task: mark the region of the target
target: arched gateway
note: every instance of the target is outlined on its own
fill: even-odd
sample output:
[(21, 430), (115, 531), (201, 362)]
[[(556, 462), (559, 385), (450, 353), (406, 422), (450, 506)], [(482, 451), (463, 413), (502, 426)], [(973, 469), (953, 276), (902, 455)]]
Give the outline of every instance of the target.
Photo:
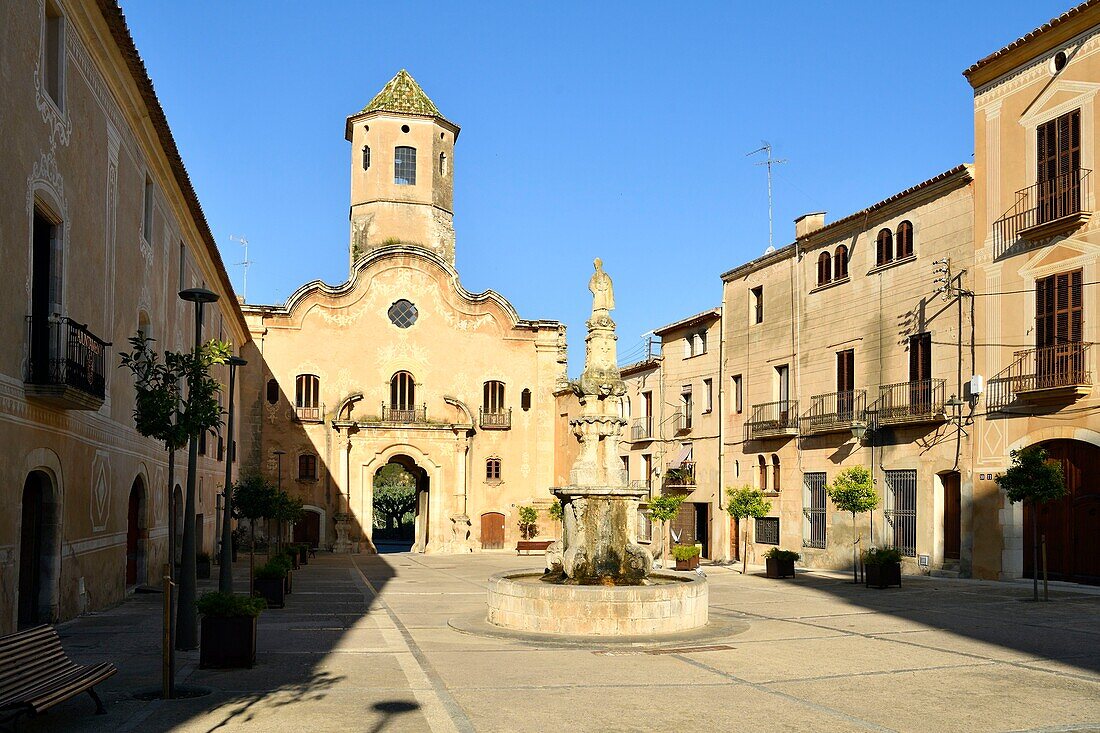
[[(1042, 505), (1038, 509), (1038, 533), (1046, 538), (1048, 571), (1051, 579), (1100, 585), (1100, 447), (1079, 440), (1059, 439), (1040, 443), (1047, 452), (1049, 460), (1059, 461), (1062, 466), (1068, 493), (1063, 499)], [(1031, 548), (1033, 539), (1032, 506), (1024, 504), (1024, 548)], [(1024, 575), (1032, 577), (1032, 553), (1024, 551)]]

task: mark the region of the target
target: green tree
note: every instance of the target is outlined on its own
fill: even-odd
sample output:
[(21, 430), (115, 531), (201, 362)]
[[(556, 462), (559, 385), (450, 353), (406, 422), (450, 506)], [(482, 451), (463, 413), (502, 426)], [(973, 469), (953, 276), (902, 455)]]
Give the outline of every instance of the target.
[(255, 523), (257, 519), (265, 518), (272, 513), (277, 491), (276, 487), (270, 484), (258, 473), (253, 473), (242, 478), (233, 486), (232, 497), (233, 512), (236, 517), (249, 519), (250, 529), (250, 554), (249, 561), (250, 595), (253, 589), (252, 581), (254, 572), (255, 561)]
[[(1010, 453), (1011, 465), (1004, 473), (996, 477), (995, 481), (1004, 492), (1011, 503), (1026, 502), (1031, 505), (1033, 544), (1033, 598), (1038, 601), (1038, 548), (1039, 540), (1037, 518), (1039, 505), (1062, 498), (1067, 492), (1061, 463), (1057, 461), (1049, 461), (1046, 450), (1036, 445), (1020, 450), (1014, 450)], [(1044, 564), (1044, 586), (1046, 583), (1046, 569)]]
[(655, 559), (663, 560), (669, 544), (667, 540), (668, 524), (677, 514), (686, 497), (682, 495), (661, 494), (650, 499), (648, 505), (647, 512), (651, 520), (659, 522), (661, 529), (661, 544)]
[(286, 490), (276, 489), (269, 517), (276, 522), (277, 547), (280, 553), (284, 548), (284, 537), (287, 527), (301, 520), (304, 512), (303, 507), (304, 503), (302, 499), (291, 495)]
[[(760, 518), (768, 515), (771, 510), (771, 503), (765, 500), (763, 492), (750, 486), (746, 485), (730, 493), (725, 510), (730, 516), (738, 520), (738, 528), (742, 527), (742, 520), (749, 518)], [(747, 557), (748, 527), (746, 523), (742, 529), (743, 545), (742, 557), (743, 561), (742, 575), (747, 572)]]
[(856, 465), (843, 470), (837, 474), (833, 482), (826, 487), (827, 495), (838, 510), (851, 512), (853, 520), (853, 568), (854, 582), (858, 583), (858, 545), (861, 539), (856, 533), (856, 514), (871, 511), (878, 506), (879, 500), (870, 470), (863, 466)]
[(374, 491), (373, 500), (374, 526), (381, 529), (394, 530), (400, 528), (406, 515), (414, 510), (416, 499), (416, 478), (399, 464), (390, 463), (378, 470), (373, 478)]
[(519, 528), (523, 539), (531, 539), (538, 535), (538, 531), (537, 523), (538, 517), (538, 510), (532, 506), (524, 506), (519, 508)]
[(560, 499), (555, 498), (551, 504), (548, 511), (550, 517), (557, 522), (562, 522), (563, 518), (563, 506)]

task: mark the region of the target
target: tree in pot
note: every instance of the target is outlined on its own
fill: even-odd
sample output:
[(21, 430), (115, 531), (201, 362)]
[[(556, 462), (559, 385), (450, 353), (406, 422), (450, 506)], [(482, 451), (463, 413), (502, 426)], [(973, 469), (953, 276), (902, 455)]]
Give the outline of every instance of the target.
[(864, 564), (866, 568), (866, 583), (868, 587), (885, 588), (892, 585), (901, 586), (901, 552), (894, 548), (869, 548), (863, 555)]
[(285, 587), (287, 572), (287, 566), (273, 557), (269, 562), (255, 569), (253, 585), (256, 593), (264, 599), (268, 607), (277, 608), (283, 608), (285, 604)]
[(276, 488), (269, 516), (276, 521), (278, 547), (281, 552), (284, 545), (283, 540), (284, 531), (286, 527), (300, 521), (304, 513), (303, 507), (304, 503), (300, 497), (293, 497), (284, 490)]
[(701, 548), (697, 545), (674, 545), (672, 548), (672, 555), (676, 562), (676, 570), (692, 570), (698, 567), (701, 553)]
[(853, 582), (858, 584), (858, 544), (860, 540), (856, 528), (856, 514), (872, 511), (878, 506), (878, 496), (875, 491), (873, 479), (869, 470), (862, 466), (853, 466), (839, 472), (833, 482), (826, 487), (827, 494), (838, 510), (851, 512), (853, 521)]
[(257, 617), (266, 606), (264, 599), (217, 592), (203, 594), (196, 602), (196, 607), (201, 617), (200, 668), (250, 668), (255, 664), (256, 650), (256, 629)]
[[(758, 519), (767, 516), (771, 510), (771, 503), (765, 500), (763, 492), (747, 485), (731, 493), (725, 508), (728, 514), (738, 520), (738, 526), (742, 526), (742, 520), (749, 518)], [(743, 547), (742, 556), (743, 562), (742, 575), (747, 573), (747, 559), (748, 527), (746, 522), (742, 531), (743, 541)]]
[(677, 514), (685, 499), (684, 495), (661, 494), (649, 500), (647, 512), (651, 520), (659, 522), (661, 527), (661, 544), (654, 556), (655, 561), (662, 559), (669, 544), (667, 540), (668, 530), (668, 524)]
[(524, 506), (519, 508), (519, 520), (518, 525), (523, 539), (530, 540), (538, 535), (538, 528), (537, 524), (538, 516), (538, 510), (532, 506)]
[(775, 579), (789, 577), (795, 577), (794, 563), (800, 559), (800, 554), (794, 551), (784, 550), (777, 547), (773, 547), (765, 554), (766, 566), (766, 577)]
[[(1010, 451), (1011, 465), (1005, 472), (995, 478), (997, 485), (1003, 490), (1011, 503), (1028, 502), (1032, 508), (1033, 599), (1038, 601), (1038, 571), (1039, 567), (1038, 548), (1040, 540), (1038, 532), (1038, 505), (1062, 498), (1067, 492), (1061, 462), (1047, 460), (1047, 451), (1039, 446), (1032, 446), (1021, 450)], [(1043, 565), (1044, 589), (1047, 583), (1045, 561)]]

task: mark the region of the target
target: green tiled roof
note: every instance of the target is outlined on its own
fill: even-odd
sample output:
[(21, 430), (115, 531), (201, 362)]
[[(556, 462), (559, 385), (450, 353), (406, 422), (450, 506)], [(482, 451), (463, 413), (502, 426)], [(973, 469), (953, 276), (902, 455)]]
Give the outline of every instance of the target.
[(442, 120), (446, 120), (434, 104), (408, 72), (402, 68), (364, 108), (359, 114), (374, 112), (387, 112), (437, 118)]

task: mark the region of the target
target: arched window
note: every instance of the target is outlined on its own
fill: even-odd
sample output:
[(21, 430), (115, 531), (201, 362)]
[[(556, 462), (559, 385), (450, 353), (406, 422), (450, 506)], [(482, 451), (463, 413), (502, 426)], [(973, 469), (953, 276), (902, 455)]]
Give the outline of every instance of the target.
[(525, 388), (521, 393), (521, 410), (528, 411), (531, 407), (531, 391)]
[(772, 466), (772, 491), (778, 493), (781, 489), (781, 465), (779, 456), (777, 454), (773, 454), (771, 458)]
[(833, 266), (834, 278), (837, 280), (846, 279), (848, 276), (848, 248), (842, 244), (837, 247), (834, 253), (833, 260)]
[(908, 257), (913, 254), (913, 225), (907, 220), (901, 222), (898, 226), (896, 234), (896, 255), (898, 259)]
[(893, 240), (891, 231), (885, 228), (880, 230), (877, 236), (876, 265), (883, 265), (893, 261)]
[(620, 417), (625, 418), (631, 418), (631, 401), (629, 395), (625, 395), (620, 398)]
[(317, 459), (316, 455), (308, 453), (303, 453), (299, 455), (298, 470), (298, 480), (317, 480)]
[(266, 387), (266, 398), (269, 403), (273, 405), (277, 403), (279, 398), (279, 389), (277, 380), (273, 378), (268, 380)]
[(486, 481), (501, 481), (501, 459), (494, 457), (486, 459)]
[(440, 176), (445, 177), (448, 171), (448, 162), (446, 153), (442, 152), (439, 155), (439, 172)]
[(821, 252), (818, 258), (817, 265), (817, 284), (820, 286), (829, 283), (832, 278), (831, 258), (828, 252)]
[(485, 413), (492, 414), (500, 414), (505, 412), (505, 386), (503, 382), (492, 380), (484, 383), (483, 390), (483, 409)]
[(762, 455), (758, 455), (758, 489), (762, 491), (767, 491), (768, 477), (767, 463), (765, 457)]
[(408, 146), (399, 146), (395, 148), (394, 159), (394, 182), (398, 185), (416, 185), (416, 149)]
[(394, 410), (413, 410), (415, 406), (415, 382), (412, 374), (406, 371), (399, 371), (393, 375), (390, 381), (390, 408)]
[(369, 146), (364, 145), (362, 149), (362, 164), (363, 170), (369, 170), (371, 163), (371, 151)]
[(297, 375), (296, 382), (296, 393), (295, 402), (296, 412), (299, 419), (312, 420), (320, 420), (319, 405), (319, 377), (311, 374)]

